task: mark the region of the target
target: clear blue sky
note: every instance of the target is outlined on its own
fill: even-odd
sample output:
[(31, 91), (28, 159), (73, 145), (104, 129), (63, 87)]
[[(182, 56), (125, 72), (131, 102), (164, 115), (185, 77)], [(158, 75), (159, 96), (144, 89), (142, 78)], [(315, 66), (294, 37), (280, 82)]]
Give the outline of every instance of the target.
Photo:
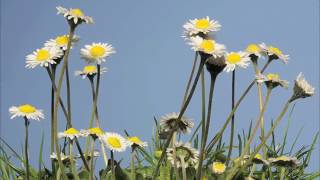
[[(32, 122), (30, 128), (30, 146), (32, 165), (37, 163), (41, 132), (45, 132), (45, 140), (44, 156), (48, 157), (50, 148), (50, 102), (50, 82), (44, 69), (38, 68), (31, 70), (25, 69), (25, 56), (41, 46), (46, 40), (67, 32), (68, 27), (63, 17), (56, 15), (56, 6), (61, 5), (68, 8), (79, 7), (87, 14), (93, 17), (96, 23), (92, 25), (81, 25), (76, 32), (82, 39), (71, 53), (70, 66), (71, 73), (86, 64), (79, 57), (80, 48), (92, 42), (109, 42), (116, 48), (117, 53), (111, 57), (106, 64), (110, 71), (102, 76), (99, 104), (100, 115), (104, 130), (122, 133), (125, 128), (132, 134), (137, 135), (150, 142), (154, 116), (158, 117), (164, 114), (179, 110), (188, 74), (190, 70), (194, 53), (181, 37), (183, 24), (189, 19), (209, 16), (219, 21), (222, 25), (222, 30), (217, 33), (217, 41), (226, 45), (230, 51), (242, 50), (250, 43), (264, 42), (278, 47), (291, 57), (289, 64), (285, 65), (280, 62), (274, 62), (268, 72), (278, 72), (283, 78), (292, 81), (289, 90), (277, 88), (272, 95), (266, 118), (269, 125), (271, 119), (277, 116), (285, 102), (291, 94), (292, 82), (299, 72), (303, 72), (308, 80), (316, 87), (316, 96), (298, 102), (295, 109), (288, 140), (291, 144), (300, 127), (304, 128), (302, 135), (297, 144), (299, 147), (310, 144), (314, 135), (319, 129), (319, 1), (281, 0), (258, 1), (254, 0), (232, 1), (215, 1), (211, 0), (201, 1), (174, 1), (170, 0), (154, 1), (145, 0), (135, 1), (107, 1), (103, 0), (57, 1), (30, 0), (26, 1), (10, 0), (2, 0), (1, 5), (1, 135), (13, 147), (20, 150), (24, 135), (23, 121), (19, 119), (10, 120), (8, 110), (9, 106), (30, 103), (44, 110), (47, 118), (40, 123)], [(88, 127), (91, 108), (91, 95), (88, 81), (72, 75), (72, 84), (73, 118), (74, 126), (79, 129)], [(211, 132), (215, 132), (221, 126), (230, 110), (230, 97), (231, 75), (224, 72), (218, 79), (215, 93), (212, 125)], [(241, 106), (236, 118), (236, 128), (239, 133), (243, 127), (247, 129), (250, 121), (258, 116), (257, 93), (255, 88)], [(237, 96), (241, 93), (253, 77), (252, 65), (246, 70), (237, 71)], [(198, 123), (200, 118), (200, 94), (197, 92), (186, 114)], [(319, 169), (319, 154), (314, 152), (311, 170)], [(279, 140), (287, 121), (285, 118), (277, 130)], [(122, 158), (126, 153), (117, 156)], [(319, 146), (315, 150), (319, 152)]]

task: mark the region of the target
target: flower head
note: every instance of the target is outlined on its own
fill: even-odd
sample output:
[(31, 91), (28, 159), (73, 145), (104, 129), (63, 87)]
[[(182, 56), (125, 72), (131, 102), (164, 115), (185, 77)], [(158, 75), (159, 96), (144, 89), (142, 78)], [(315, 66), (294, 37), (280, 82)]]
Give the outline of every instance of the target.
[(279, 74), (268, 73), (270, 74), (266, 74), (268, 75), (266, 76), (262, 74), (260, 74), (256, 75), (257, 82), (260, 83), (265, 83), (268, 88), (274, 88), (280, 85), (282, 87), (287, 88), (289, 83), (289, 82), (285, 80), (281, 80)]
[(245, 51), (248, 53), (251, 58), (252, 59), (256, 59), (261, 57), (262, 50), (260, 46), (256, 44), (249, 44), (246, 49)]
[(173, 166), (174, 162), (174, 157), (173, 153), (175, 149), (176, 157), (176, 163), (177, 167), (182, 167), (181, 159), (179, 158), (184, 158), (185, 166), (185, 168), (195, 166), (198, 162), (199, 156), (199, 152), (195, 149), (191, 147), (190, 143), (186, 143), (178, 142), (171, 148), (167, 148), (167, 151), (166, 149), (168, 159), (171, 163)]
[(104, 136), (103, 134), (101, 139), (103, 140), (103, 141), (107, 146), (110, 150), (114, 151), (121, 152), (125, 151), (129, 144), (127, 140), (123, 137), (120, 135), (116, 133), (105, 133)]
[(315, 91), (315, 88), (308, 83), (304, 77), (302, 73), (301, 74), (300, 72), (295, 81), (295, 84), (293, 90), (293, 95), (290, 101), (293, 101), (300, 98), (304, 98), (309, 97), (313, 95)]
[(68, 138), (72, 140), (75, 138), (78, 138), (81, 134), (77, 129), (73, 128), (71, 128), (67, 129), (67, 130), (63, 132), (59, 132), (58, 134), (58, 138)]
[(101, 62), (105, 62), (106, 60), (105, 58), (115, 53), (115, 52), (114, 48), (110, 45), (106, 43), (93, 43), (90, 45), (85, 45), (85, 48), (82, 48), (80, 52), (82, 58), (89, 63), (94, 63), (101, 64)]
[[(85, 156), (88, 161), (91, 159), (92, 159), (92, 154), (91, 153), (93, 152), (90, 152), (82, 154), (84, 155), (84, 158)], [(93, 157), (99, 157), (100, 155), (99, 151), (94, 151), (93, 153)], [(81, 156), (82, 155), (78, 154), (74, 157), (77, 158), (81, 158)]]
[(56, 47), (44, 47), (40, 49), (38, 49), (31, 54), (27, 55), (26, 58), (26, 67), (29, 68), (34, 68), (39, 65), (42, 67), (48, 67), (50, 63), (51, 64), (55, 64), (57, 63), (56, 60), (61, 58), (63, 56), (63, 52), (60, 48)]
[(187, 117), (182, 116), (180, 120), (178, 122), (179, 113), (174, 112), (165, 115), (161, 117), (160, 121), (160, 125), (162, 126), (165, 131), (170, 131), (174, 129), (172, 128), (177, 128), (174, 130), (176, 130), (185, 134), (186, 133), (190, 132), (192, 127), (194, 126), (194, 124), (191, 119), (185, 118)]
[(13, 106), (9, 108), (9, 111), (11, 115), (11, 119), (15, 118), (16, 117), (26, 117), (27, 119), (31, 119), (35, 120), (40, 121), (40, 119), (44, 119), (44, 115), (42, 111), (43, 110), (38, 109), (33, 106), (29, 104), (23, 104), (19, 106)]
[[(91, 77), (95, 76), (98, 72), (97, 67), (93, 65), (87, 65), (89, 66), (84, 66), (83, 70), (79, 70), (75, 71), (75, 75), (77, 76), (81, 76), (83, 79), (87, 77)], [(104, 74), (103, 73), (107, 72), (107, 68), (104, 67), (100, 69), (100, 74)]]
[(294, 167), (297, 166), (299, 164), (299, 160), (295, 157), (280, 156), (276, 158), (270, 158), (268, 159), (270, 163), (278, 166)]
[(83, 22), (87, 24), (91, 24), (94, 23), (92, 17), (87, 16), (83, 13), (81, 9), (75, 8), (74, 10), (73, 8), (67, 9), (63, 7), (59, 6), (57, 8), (58, 13), (56, 14), (61, 14), (69, 21), (67, 22), (74, 24), (72, 25), (77, 25), (82, 23)]
[(283, 54), (283, 53), (279, 48), (272, 46), (267, 46), (267, 45), (263, 43), (259, 45), (262, 50), (262, 52), (266, 55), (268, 55), (271, 60), (274, 59), (278, 59), (282, 60), (286, 65), (288, 63), (289, 55), (287, 55)]
[[(60, 35), (53, 39), (48, 40), (45, 44), (46, 47), (58, 47), (63, 50), (67, 50), (67, 45), (69, 41), (69, 35)], [(79, 37), (75, 35), (74, 35), (71, 42), (71, 49), (73, 44), (79, 41)]]
[(127, 139), (131, 147), (132, 146), (136, 146), (145, 147), (147, 146), (147, 142), (143, 142), (139, 137), (135, 136), (130, 136), (132, 137), (128, 137)]
[(81, 130), (80, 132), (82, 137), (83, 136), (85, 137), (90, 136), (94, 139), (99, 138), (103, 135), (104, 135), (104, 131), (98, 127), (94, 127), (86, 130)]
[(211, 19), (207, 16), (207, 17), (199, 19), (196, 19), (190, 20), (186, 23), (183, 26), (184, 30), (184, 34), (183, 37), (189, 38), (193, 36), (203, 34), (207, 34), (211, 32), (215, 32), (220, 30), (221, 26), (218, 21)]
[(190, 38), (190, 42), (188, 44), (192, 46), (192, 48), (194, 51), (198, 51), (206, 54), (211, 55), (216, 58), (216, 57), (220, 57), (224, 55), (225, 51), (225, 46), (221, 44), (216, 43), (214, 40), (210, 39), (203, 39), (203, 38), (199, 36), (195, 36)]
[[(269, 165), (269, 162), (263, 158), (260, 154), (256, 154), (253, 159), (252, 162), (256, 164), (262, 164)], [(251, 157), (249, 155), (245, 155), (244, 158), (246, 160), (247, 160)]]
[[(61, 152), (60, 155), (61, 161), (63, 161), (63, 163), (69, 162), (70, 161), (70, 157)], [(54, 152), (50, 155), (50, 159), (52, 159), (56, 161), (58, 161), (58, 157), (56, 153)]]
[(228, 72), (233, 71), (234, 71), (236, 67), (247, 68), (250, 62), (250, 58), (246, 52), (231, 52), (226, 54), (225, 59), (226, 67), (225, 65), (224, 71)]
[(216, 161), (217, 162), (213, 162), (212, 167), (212, 171), (214, 174), (218, 174), (219, 175), (224, 173), (226, 169), (226, 165), (223, 163)]

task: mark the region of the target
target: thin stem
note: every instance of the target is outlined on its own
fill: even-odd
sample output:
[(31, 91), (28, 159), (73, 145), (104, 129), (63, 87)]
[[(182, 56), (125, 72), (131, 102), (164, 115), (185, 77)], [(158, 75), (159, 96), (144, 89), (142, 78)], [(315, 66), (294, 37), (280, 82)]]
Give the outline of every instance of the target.
[(67, 91), (67, 103), (68, 115), (68, 119), (71, 120), (71, 100), (70, 85), (69, 74), (68, 61), (66, 64), (66, 83), (67, 89), (66, 87)]
[(71, 169), (73, 175), (76, 180), (80, 180), (76, 170), (76, 166), (74, 162), (73, 149), (73, 140), (70, 140), (69, 145), (69, 153), (70, 157)]
[(199, 161), (197, 173), (197, 179), (200, 180), (201, 178), (202, 172), (202, 168), (203, 160), (205, 159), (204, 154), (205, 149), (208, 135), (209, 131), (210, 123), (211, 119), (212, 103), (215, 84), (216, 79), (217, 75), (216, 73), (212, 73), (212, 72), (210, 73), (211, 77), (211, 81), (210, 85), (209, 98), (208, 107), (206, 124), (205, 128), (205, 132), (202, 133), (204, 133), (203, 138), (201, 141), (201, 147), (199, 157)]
[(99, 118), (97, 104), (99, 92), (100, 80), (101, 71), (100, 73), (101, 69), (101, 67), (98, 63), (97, 65), (97, 74), (96, 89), (94, 103), (95, 104), (94, 109), (95, 114), (96, 118), (96, 123), (98, 127), (100, 127), (100, 123)]
[(29, 164), (28, 149), (28, 131), (29, 121), (26, 116), (25, 118), (24, 116), (25, 122), (25, 150), (26, 166), (26, 174), (27, 178), (25, 179), (29, 180), (30, 178)]
[[(188, 97), (185, 102), (184, 106), (182, 107), (178, 117), (177, 120), (178, 121), (180, 121), (190, 102), (193, 95), (198, 81), (202, 70), (204, 66), (206, 59), (201, 59), (197, 74), (194, 80), (194, 82), (191, 89)], [(155, 180), (156, 176), (158, 175), (159, 169), (163, 159), (164, 159), (165, 155), (165, 153), (162, 153), (162, 154), (153, 173), (153, 178), (151, 179)], [(175, 127), (174, 129), (170, 131), (169, 136), (165, 145), (162, 150), (162, 152), (166, 152), (165, 151), (169, 145), (174, 132)]]
[(186, 170), (186, 166), (184, 158), (186, 157), (183, 156), (179, 156), (181, 162), (181, 166), (182, 172), (183, 180), (187, 180)]
[[(53, 130), (54, 123), (53, 119), (54, 109), (54, 105), (55, 91), (53, 85), (51, 85), (51, 140), (50, 153), (51, 155), (54, 151), (55, 142), (54, 139), (54, 128)], [(52, 71), (52, 78), (53, 80), (51, 81), (55, 81), (56, 67), (56, 65), (52, 65), (51, 67)], [(55, 177), (55, 164), (53, 158), (51, 162), (52, 170), (52, 171)], [(49, 69), (48, 73), (51, 74)]]
[(131, 163), (130, 164), (131, 168), (130, 166), (131, 172), (131, 179), (134, 180), (136, 179), (135, 167), (134, 163), (135, 165), (134, 161), (135, 157), (135, 150), (136, 149), (132, 148), (131, 157)]
[(111, 156), (110, 154), (111, 158), (111, 164), (112, 176), (112, 180), (116, 180), (115, 175), (114, 161), (114, 155), (112, 149), (110, 152)]
[(108, 159), (105, 149), (104, 145), (102, 141), (100, 141), (101, 150), (103, 155), (103, 158), (105, 163), (106, 169), (108, 166)]
[(94, 154), (95, 140), (93, 140), (92, 143), (91, 151), (90, 166), (90, 171), (91, 169), (90, 174), (90, 179), (93, 180), (94, 178)]
[(173, 134), (172, 141), (172, 145), (171, 145), (173, 148), (173, 157), (174, 163), (173, 167), (174, 165), (174, 170), (176, 175), (176, 179), (179, 180), (180, 180), (180, 176), (179, 171), (177, 165), (177, 161), (176, 150), (175, 146), (176, 142), (176, 136), (177, 132), (174, 132)]
[[(234, 118), (235, 120), (235, 116), (233, 113), (231, 123), (230, 137), (230, 141), (228, 153), (226, 165), (228, 166), (229, 163), (231, 158), (233, 146), (234, 134), (235, 125)], [(232, 96), (231, 109), (235, 108), (234, 107), (235, 99), (235, 69), (232, 73)]]

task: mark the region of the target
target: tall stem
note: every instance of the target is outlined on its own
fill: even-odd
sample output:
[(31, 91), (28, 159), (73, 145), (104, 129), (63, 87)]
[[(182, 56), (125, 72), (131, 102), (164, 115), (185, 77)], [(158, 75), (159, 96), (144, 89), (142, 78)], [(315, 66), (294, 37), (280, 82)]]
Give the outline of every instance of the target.
[(189, 91), (192, 81), (194, 74), (197, 61), (198, 54), (196, 51), (195, 56), (193, 62), (193, 64), (191, 72), (189, 76), (188, 82), (186, 88), (184, 95), (183, 101), (181, 107), (182, 108), (187, 98)]
[(30, 178), (29, 164), (28, 149), (28, 131), (29, 121), (26, 116), (25, 118), (24, 116), (25, 122), (25, 150), (26, 166), (26, 176), (27, 178), (25, 179), (29, 180)]
[(209, 94), (209, 98), (208, 107), (206, 124), (205, 128), (205, 132), (202, 133), (204, 133), (203, 138), (201, 141), (201, 147), (199, 157), (199, 161), (197, 175), (197, 179), (199, 180), (201, 179), (202, 171), (202, 167), (203, 161), (205, 157), (204, 156), (204, 152), (206, 145), (208, 135), (209, 131), (210, 123), (211, 119), (212, 103), (214, 90), (215, 84), (216, 79), (217, 75), (216, 73), (210, 72), (211, 78), (210, 89)]
[[(234, 118), (235, 120), (235, 116), (233, 113), (231, 123), (230, 137), (230, 141), (228, 153), (226, 165), (228, 166), (229, 163), (231, 158), (233, 146), (234, 133), (235, 125)], [(232, 94), (231, 107), (231, 111), (234, 107), (235, 99), (235, 69), (232, 73)]]
[(132, 148), (131, 157), (131, 163), (130, 164), (131, 168), (130, 166), (131, 172), (130, 171), (131, 174), (131, 180), (136, 180), (135, 165), (134, 161), (135, 157), (135, 150), (136, 149)]
[(181, 167), (183, 180), (187, 180), (186, 169), (186, 164), (184, 158), (186, 157), (182, 156), (179, 156), (181, 163)]
[(173, 148), (173, 157), (174, 165), (173, 163), (175, 173), (176, 175), (176, 180), (180, 180), (180, 176), (179, 171), (177, 165), (177, 157), (175, 145), (176, 143), (176, 136), (177, 132), (174, 132), (173, 134), (172, 141), (172, 145), (171, 145)]
[(71, 164), (71, 170), (75, 180), (80, 180), (76, 170), (76, 166), (74, 162), (73, 147), (73, 140), (70, 140), (69, 145), (70, 162)]
[(68, 119), (72, 120), (71, 119), (71, 95), (69, 75), (68, 61), (66, 64), (66, 83), (67, 89), (66, 87), (67, 91), (67, 103), (68, 115)]
[(90, 174), (90, 179), (93, 180), (94, 178), (94, 154), (95, 140), (93, 140), (92, 143), (91, 151), (90, 166), (90, 171), (91, 169)]
[(112, 149), (110, 152), (111, 156), (110, 154), (111, 158), (111, 164), (112, 176), (112, 180), (116, 180), (115, 175), (114, 161), (114, 155)]
[(105, 163), (106, 169), (108, 166), (108, 159), (105, 149), (104, 145), (102, 141), (100, 141), (101, 150), (103, 155), (103, 158)]
[(96, 123), (98, 127), (100, 127), (100, 123), (99, 118), (97, 104), (99, 92), (100, 80), (101, 71), (100, 73), (101, 69), (101, 67), (98, 63), (97, 65), (97, 74), (96, 89), (94, 103), (95, 104), (94, 109), (95, 114), (96, 118)]
[[(52, 84), (51, 87), (51, 140), (50, 153), (51, 155), (54, 151), (55, 142), (54, 139), (54, 128), (53, 130), (54, 122), (53, 118), (54, 110), (54, 102), (55, 94), (55, 90)], [(52, 73), (52, 77), (53, 81), (55, 81), (56, 67), (56, 65), (52, 65), (51, 68)], [(53, 158), (51, 162), (52, 170), (53, 174), (55, 174), (55, 164)], [(50, 70), (48, 72), (50, 75)]]

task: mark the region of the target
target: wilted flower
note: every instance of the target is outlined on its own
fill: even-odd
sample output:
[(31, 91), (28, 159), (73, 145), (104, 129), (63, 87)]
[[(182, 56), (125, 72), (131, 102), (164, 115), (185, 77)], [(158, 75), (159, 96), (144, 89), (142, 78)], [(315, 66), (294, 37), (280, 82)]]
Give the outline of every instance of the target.
[(216, 58), (216, 57), (220, 57), (224, 55), (225, 53), (225, 46), (221, 44), (216, 43), (214, 40), (210, 39), (203, 39), (203, 38), (199, 36), (195, 36), (190, 38), (190, 42), (188, 44), (192, 46), (191, 48), (195, 51), (198, 51), (206, 54), (211, 55)]
[(17, 106), (13, 106), (9, 108), (9, 111), (11, 115), (11, 119), (15, 118), (16, 117), (26, 117), (27, 119), (31, 119), (35, 120), (40, 121), (40, 119), (44, 119), (44, 113), (43, 115), (42, 110), (38, 109), (33, 106), (29, 104), (22, 104), (24, 105)]
[(126, 149), (129, 145), (128, 141), (123, 137), (120, 135), (116, 133), (105, 133), (105, 134), (101, 136), (101, 138), (105, 144), (106, 144), (109, 149), (113, 151), (122, 152), (126, 150)]
[(314, 94), (315, 88), (313, 87), (307, 82), (302, 73), (301, 74), (300, 72), (295, 81), (295, 84), (293, 90), (293, 95), (290, 100), (291, 103), (293, 101), (300, 98), (304, 98), (312, 96)]
[(286, 65), (288, 63), (289, 55), (284, 55), (282, 51), (279, 48), (271, 46), (267, 46), (267, 45), (263, 43), (259, 45), (262, 50), (263, 53), (267, 55), (268, 55), (271, 60), (274, 59), (278, 59), (282, 60)]
[(93, 21), (92, 17), (86, 16), (82, 11), (82, 10), (77, 8), (73, 9), (72, 8), (68, 9), (67, 9), (63, 7), (59, 6), (57, 7), (58, 13), (56, 14), (62, 14), (68, 21), (70, 23), (73, 25), (77, 25), (83, 23), (81, 22), (85, 22), (87, 24), (92, 24), (93, 22)]
[(191, 129), (194, 125), (194, 124), (191, 119), (189, 119), (184, 116), (183, 115), (179, 121), (178, 122), (179, 113), (174, 112), (165, 115), (161, 117), (160, 121), (160, 125), (162, 126), (164, 130), (168, 132), (169, 131), (173, 130), (173, 128), (177, 128), (174, 130), (176, 130), (183, 133), (187, 133), (191, 131)]
[(70, 128), (68, 129), (63, 132), (59, 132), (58, 134), (58, 138), (70, 138), (68, 139), (72, 140), (75, 138), (79, 138), (77, 137), (81, 136), (81, 134), (77, 129), (73, 128)]
[(190, 143), (186, 143), (178, 142), (171, 148), (167, 148), (167, 151), (166, 149), (168, 160), (172, 163), (170, 164), (174, 165), (174, 157), (173, 153), (175, 149), (176, 159), (176, 166), (179, 167), (177, 168), (182, 167), (181, 159), (179, 158), (184, 158), (185, 166), (184, 168), (190, 167), (194, 167), (197, 163), (199, 158), (199, 152), (195, 149), (191, 147)]
[(224, 71), (228, 72), (233, 71), (234, 71), (236, 67), (247, 68), (249, 66), (250, 62), (250, 58), (246, 52), (230, 52), (232, 53), (227, 53), (225, 57), (225, 61), (226, 65), (224, 69)]
[(93, 43), (90, 45), (85, 45), (85, 48), (82, 48), (80, 52), (82, 58), (89, 63), (92, 63), (101, 64), (101, 63), (106, 61), (106, 59), (105, 58), (115, 53), (115, 51), (111, 44), (103, 43)]
[(216, 161), (218, 162), (213, 162), (212, 167), (212, 172), (215, 174), (219, 174), (217, 175), (222, 174), (224, 173), (226, 169), (226, 165), (223, 163)]
[(26, 58), (26, 66), (24, 67), (30, 68), (34, 68), (39, 65), (42, 67), (48, 67), (50, 63), (51, 64), (55, 64), (58, 63), (54, 60), (61, 58), (63, 56), (63, 52), (60, 48), (56, 47), (44, 47), (40, 49), (38, 49), (31, 54), (27, 55)]
[[(89, 65), (87, 66), (86, 66), (82, 69), (84, 70), (79, 70), (75, 71), (75, 75), (77, 76), (81, 76), (83, 79), (87, 77), (94, 77), (98, 72), (97, 67), (94, 65)], [(102, 74), (106, 72), (107, 72), (107, 68), (104, 67), (100, 69), (100, 74)]]
[(274, 88), (280, 85), (282, 87), (287, 88), (289, 83), (289, 82), (285, 80), (281, 80), (279, 74), (268, 73), (270, 74), (266, 74), (268, 75), (266, 76), (262, 74), (260, 74), (256, 75), (256, 79), (258, 83), (265, 83), (268, 88)]
[(294, 167), (298, 165), (299, 164), (299, 160), (295, 157), (279, 156), (281, 157), (274, 158), (270, 158), (268, 159), (271, 164), (279, 166)]

